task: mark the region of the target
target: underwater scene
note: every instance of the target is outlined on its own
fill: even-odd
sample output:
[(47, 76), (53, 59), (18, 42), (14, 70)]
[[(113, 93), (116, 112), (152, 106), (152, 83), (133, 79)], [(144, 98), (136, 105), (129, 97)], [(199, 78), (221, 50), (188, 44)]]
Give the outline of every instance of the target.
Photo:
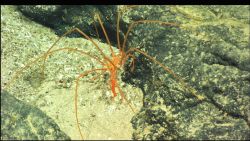
[(17, 6), (1, 5), (1, 140), (84, 140), (126, 140), (230, 140), (250, 140), (250, 28), (250, 18), (249, 5), (148, 5), (84, 5), (80, 6), (72, 5), (21, 5)]

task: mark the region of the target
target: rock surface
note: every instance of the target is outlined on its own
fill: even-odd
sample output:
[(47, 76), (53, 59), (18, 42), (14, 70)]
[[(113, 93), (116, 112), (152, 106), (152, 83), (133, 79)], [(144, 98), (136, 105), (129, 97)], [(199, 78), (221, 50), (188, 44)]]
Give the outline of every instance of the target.
[[(97, 60), (78, 52), (62, 50), (50, 56), (46, 61), (45, 80), (41, 74), (41, 69), (42, 59), (35, 61), (41, 55), (45, 53), (59, 37), (55, 33), (53, 30), (29, 19), (22, 14), (16, 6), (1, 5), (1, 47), (2, 51), (1, 58), (1, 88), (7, 91), (18, 99), (40, 109), (55, 121), (61, 130), (65, 132), (72, 140), (77, 140), (82, 139), (78, 130), (75, 115), (75, 81), (78, 76), (85, 71), (95, 68), (99, 68), (103, 67)], [(83, 139), (91, 140), (114, 139), (119, 140), (132, 138), (132, 133), (133, 129), (130, 121), (135, 114), (128, 105), (127, 102), (120, 102), (121, 98), (120, 94), (112, 101), (112, 93), (110, 89), (110, 84), (108, 72), (101, 75), (97, 71), (79, 80), (78, 95), (78, 108), (79, 124), (83, 135)], [(66, 48), (78, 49), (89, 54), (95, 55), (98, 58), (102, 59), (103, 57), (91, 42), (83, 38), (73, 38), (63, 37), (56, 45), (53, 49)], [(119, 74), (118, 82), (127, 99), (136, 111), (140, 109), (142, 105), (142, 93), (140, 89), (131, 85), (123, 83), (120, 78), (121, 71)], [(96, 44), (102, 49), (105, 54), (110, 55), (110, 49), (108, 45), (97, 40), (93, 39)], [(118, 52), (117, 48), (113, 48), (114, 52)], [(31, 60), (35, 62), (27, 66)]]
[[(78, 6), (80, 5), (62, 6), (48, 6), (42, 5), (44, 6), (38, 5), (34, 6), (24, 5), (17, 6), (21, 12), (28, 17), (32, 18), (35, 21), (42, 24), (55, 30), (56, 34), (60, 36), (61, 35), (74, 27), (76, 27), (80, 29), (91, 36), (96, 38), (100, 37), (101, 39), (106, 41), (100, 25), (97, 21), (97, 17), (94, 15), (98, 14), (102, 20), (104, 26), (105, 26), (107, 34), (110, 35), (110, 40), (112, 41), (116, 40), (116, 20), (115, 22), (116, 16), (116, 11), (117, 7), (111, 5), (107, 6), (97, 5), (86, 5)], [(72, 34), (68, 37), (82, 37), (81, 35), (77, 34)], [(97, 35), (96, 30), (99, 30)]]
[[(249, 31), (249, 6), (236, 7), (238, 6), (175, 6), (171, 7), (161, 6), (142, 6), (135, 10), (137, 12), (130, 12), (129, 16), (138, 18), (135, 20), (146, 19), (178, 23), (181, 27), (165, 27), (158, 24), (141, 24), (135, 27), (131, 36), (129, 46), (134, 47), (140, 47), (172, 70), (184, 80), (186, 84), (195, 89), (198, 95), (204, 96), (204, 100), (198, 100), (192, 96), (190, 91), (183, 89), (181, 83), (171, 76), (158, 65), (154, 63), (150, 63), (145, 67), (141, 67), (142, 61), (138, 59), (139, 71), (128, 75), (136, 77), (127, 81), (131, 83), (135, 84), (144, 89), (144, 106), (139, 114), (134, 117), (132, 121), (135, 129), (134, 135), (134, 139), (249, 139), (249, 123), (250, 79), (250, 72), (249, 68), (250, 64)], [(140, 73), (146, 70), (151, 73)], [(236, 11), (243, 14), (236, 14)], [(158, 13), (159, 16), (154, 16)]]
[[(127, 48), (134, 47), (139, 48), (155, 58), (168, 67), (176, 74), (184, 80), (188, 88), (158, 65), (145, 58), (142, 54), (136, 53), (135, 72), (130, 72), (128, 68), (123, 77), (124, 81), (142, 89), (144, 94), (143, 107), (137, 115), (133, 118), (132, 122), (134, 130), (133, 139), (250, 139), (249, 132), (250, 120), (250, 107), (249, 103), (250, 99), (250, 73), (249, 10), (249, 6), (238, 6), (136, 6), (125, 12), (121, 19), (121, 35), (124, 35), (126, 27), (134, 21), (143, 20), (157, 20), (179, 24), (179, 27), (166, 26), (158, 24), (140, 24), (134, 27), (128, 38)], [(40, 23), (44, 22), (51, 27), (59, 34), (76, 25), (94, 37), (97, 37), (94, 26), (94, 22), (90, 13), (94, 13), (101, 9), (109, 14), (102, 13), (103, 24), (107, 27), (108, 35), (112, 35), (111, 42), (115, 43), (116, 17), (115, 7), (108, 7), (112, 10), (105, 10), (107, 7), (103, 6), (98, 7), (94, 6), (66, 7), (61, 6), (56, 8), (58, 10), (37, 10), (33, 7), (21, 6), (20, 10), (26, 13), (33, 18), (45, 16)], [(205, 99), (199, 100), (191, 94), (190, 88), (194, 88), (198, 95)], [(54, 13), (58, 18), (53, 21), (48, 20)], [(41, 14), (36, 14), (34, 10), (39, 12)], [(105, 41), (102, 34), (101, 39)], [(49, 7), (41, 9), (51, 9)], [(98, 27), (100, 33), (100, 27)]]
[(61, 131), (57, 124), (54, 121), (54, 120), (49, 117), (36, 107), (29, 105), (17, 99), (16, 98), (5, 91), (1, 91), (1, 139), (6, 140), (15, 140), (19, 139), (26, 140), (70, 140), (70, 137), (66, 135), (63, 131)]

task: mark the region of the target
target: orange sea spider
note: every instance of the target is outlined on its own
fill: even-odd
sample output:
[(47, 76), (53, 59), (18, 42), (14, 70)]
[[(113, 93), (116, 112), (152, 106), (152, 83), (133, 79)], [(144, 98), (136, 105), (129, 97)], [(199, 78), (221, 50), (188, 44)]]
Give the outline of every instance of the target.
[[(110, 51), (112, 55), (109, 56), (103, 53), (102, 49), (98, 46), (96, 42), (89, 37), (89, 36), (79, 29), (75, 28), (67, 32), (57, 39), (51, 47), (44, 53), (33, 61), (32, 61), (27, 64), (22, 68), (16, 72), (10, 81), (6, 84), (5, 88), (9, 86), (23, 71), (31, 66), (39, 60), (43, 59), (42, 70), (42, 77), (44, 77), (45, 68), (45, 64), (48, 57), (49, 56), (56, 52), (62, 51), (66, 51), (77, 52), (83, 55), (85, 55), (99, 62), (103, 66), (100, 68), (96, 68), (80, 73), (75, 80), (75, 97), (74, 95), (75, 103), (75, 116), (78, 129), (82, 139), (83, 135), (80, 128), (78, 114), (78, 96), (79, 80), (84, 77), (91, 73), (97, 73), (101, 72), (101, 74), (105, 73), (105, 72), (109, 73), (109, 85), (114, 99), (117, 95), (119, 93), (124, 100), (127, 101), (126, 97), (119, 85), (117, 79), (118, 72), (123, 68), (128, 59), (132, 58), (131, 64), (131, 71), (135, 70), (135, 64), (134, 64), (136, 57), (132, 54), (136, 52), (143, 55), (151, 61), (157, 64), (168, 73), (169, 73), (176, 79), (187, 89), (199, 100), (203, 99), (203, 97), (197, 94), (193, 88), (189, 86), (178, 76), (169, 68), (161, 63), (145, 52), (137, 48), (129, 48), (125, 51), (126, 42), (130, 33), (134, 26), (138, 24), (143, 24), (148, 23), (159, 24), (163, 26), (167, 26), (180, 27), (181, 25), (174, 23), (165, 22), (156, 20), (141, 20), (133, 22), (129, 25), (127, 32), (125, 34), (123, 42), (121, 44), (119, 31), (120, 29), (120, 18), (122, 11), (118, 11), (117, 17), (116, 30), (117, 46), (120, 52), (116, 53), (112, 49), (110, 41), (105, 28), (99, 15), (100, 14), (95, 15), (101, 27), (103, 33), (109, 46)], [(99, 52), (103, 58), (101, 59), (96, 56), (82, 50), (75, 48), (64, 48), (54, 49), (55, 45), (65, 36), (72, 33), (72, 32), (76, 32), (80, 34), (85, 38), (92, 42), (94, 46)], [(132, 106), (128, 103), (129, 107), (135, 112)]]

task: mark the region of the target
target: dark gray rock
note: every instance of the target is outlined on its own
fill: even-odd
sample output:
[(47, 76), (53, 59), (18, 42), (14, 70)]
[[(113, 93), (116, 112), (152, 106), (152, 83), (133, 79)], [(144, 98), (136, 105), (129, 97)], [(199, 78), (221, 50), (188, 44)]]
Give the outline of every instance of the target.
[[(22, 5), (17, 7), (23, 14), (37, 22), (41, 24), (49, 27), (55, 30), (56, 34), (60, 36), (69, 30), (77, 27), (88, 35), (96, 38), (99, 36), (100, 39), (106, 42), (106, 39), (103, 33), (100, 25), (95, 15), (96, 13), (101, 17), (103, 24), (110, 39), (114, 43), (116, 43), (116, 16), (116, 12), (117, 6), (107, 5), (65, 5), (58, 6), (58, 5), (53, 6), (43, 5)], [(68, 36), (71, 37), (84, 37), (77, 33), (73, 33)], [(98, 33), (99, 34), (95, 33), (97, 28)]]
[[(204, 100), (199, 100), (193, 96), (189, 90), (184, 88), (182, 84), (158, 65), (145, 58), (142, 54), (134, 53), (137, 56), (135, 72), (128, 73), (124, 77), (125, 81), (141, 87), (144, 92), (144, 106), (138, 114), (132, 119), (132, 123), (135, 130), (134, 135), (134, 139), (250, 139), (249, 132), (249, 121), (250, 81), (250, 57), (249, 40), (243, 40), (248, 38), (244, 31), (250, 19), (243, 14), (239, 17), (232, 15), (227, 15), (233, 11), (246, 12), (249, 7), (242, 6), (241, 8), (230, 6), (229, 10), (222, 6), (213, 7), (195, 6), (189, 8), (195, 8), (201, 12), (204, 17), (199, 22), (189, 17), (185, 19), (182, 12), (174, 10), (177, 7), (165, 6), (141, 6), (132, 11), (127, 15), (132, 19), (137, 20), (146, 19), (177, 23), (181, 25), (180, 27), (163, 26), (158, 24), (139, 24), (132, 30), (131, 35), (128, 40), (128, 46), (133, 47), (139, 47), (171, 69), (183, 79), (188, 86), (194, 88), (197, 92), (197, 94), (203, 96)], [(217, 13), (218, 17), (209, 16), (211, 9), (217, 9), (219, 12), (221, 7), (223, 12)], [(197, 27), (192, 27), (194, 22), (198, 22)], [(229, 21), (236, 25), (227, 25)], [(199, 34), (205, 34), (201, 38)], [(190, 19), (194, 21), (189, 23)]]
[(60, 12), (62, 8), (62, 6), (56, 5), (19, 5), (18, 8), (22, 13), (28, 17), (29, 17), (33, 20), (38, 22), (44, 25), (53, 27), (60, 18)]
[(40, 110), (37, 108), (27, 104), (17, 99), (5, 91), (1, 91), (1, 139), (8, 140), (28, 140), (26, 139), (33, 140), (70, 140), (70, 137), (66, 135), (63, 131), (61, 131), (57, 124), (49, 117)]

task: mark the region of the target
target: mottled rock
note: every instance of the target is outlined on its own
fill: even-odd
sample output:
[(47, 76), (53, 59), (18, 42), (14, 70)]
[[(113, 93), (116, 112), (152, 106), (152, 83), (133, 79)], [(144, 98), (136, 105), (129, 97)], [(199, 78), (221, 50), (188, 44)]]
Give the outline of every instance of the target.
[[(123, 77), (124, 81), (132, 84), (141, 88), (144, 93), (144, 106), (138, 114), (132, 119), (132, 123), (135, 130), (134, 135), (134, 139), (250, 139), (249, 134), (250, 119), (249, 121), (250, 82), (249, 15), (249, 6), (152, 6), (148, 6), (136, 6), (125, 12), (121, 20), (122, 35), (126, 31), (125, 28), (134, 21), (143, 20), (157, 20), (179, 24), (181, 26), (175, 27), (158, 24), (140, 24), (134, 27), (128, 38), (127, 48), (134, 47), (139, 48), (157, 59), (185, 81), (185, 85), (164, 70), (157, 64), (146, 58), (141, 54), (136, 53), (135, 71), (131, 72), (128, 66)], [(107, 10), (105, 6), (64, 6), (58, 19), (51, 23), (59, 35), (71, 28), (75, 26), (80, 28), (93, 37), (97, 37), (94, 26), (94, 21), (90, 13), (94, 13), (102, 10), (102, 19), (112, 42), (116, 43), (115, 28), (116, 30), (115, 8), (111, 6), (111, 10)], [(191, 93), (190, 88), (195, 89), (197, 95), (205, 97), (203, 100), (199, 100)], [(96, 28), (102, 33), (100, 26)], [(101, 39), (106, 40), (101, 34)]]
[(18, 8), (23, 14), (27, 16), (32, 18), (33, 20), (38, 22), (44, 25), (49, 26), (54, 26), (55, 22), (55, 21), (59, 20), (60, 16), (59, 16), (62, 6), (56, 5), (19, 5)]
[[(250, 97), (250, 72), (249, 67), (250, 63), (249, 34), (249, 17), (244, 14), (239, 16), (229, 14), (233, 11), (239, 11), (236, 13), (247, 13), (248, 6), (237, 7), (231, 6), (228, 10), (223, 6), (150, 6), (141, 6), (130, 11), (127, 15), (126, 19), (131, 18), (130, 22), (143, 19), (158, 20), (166, 22), (178, 23), (180, 27), (166, 26), (158, 24), (138, 24), (132, 31), (131, 35), (128, 40), (128, 46), (133, 47), (139, 47), (171, 69), (184, 80), (187, 85), (195, 89), (198, 95), (203, 96), (204, 100), (198, 100), (175, 78), (163, 69), (157, 64), (153, 63), (146, 59), (140, 59), (136, 60), (136, 71), (132, 73), (127, 73), (124, 80), (142, 88), (144, 92), (144, 108), (133, 118), (132, 122), (135, 128), (134, 139), (249, 139), (249, 115), (248, 113)], [(136, 54), (139, 58), (143, 58), (141, 54)], [(149, 114), (147, 113), (166, 113), (164, 114)], [(212, 12), (216, 9), (221, 12)], [(195, 10), (198, 14), (191, 12)], [(172, 110), (168, 111), (170, 105)], [(166, 126), (167, 123), (172, 126)]]
[[(107, 6), (97, 5), (69, 5), (71, 6), (66, 5), (62, 6), (32, 5), (18, 6), (19, 10), (25, 15), (38, 22), (55, 30), (56, 34), (60, 36), (64, 33), (73, 28), (76, 27), (80, 29), (84, 32), (90, 36), (94, 37), (98, 37), (104, 41), (106, 41), (104, 34), (100, 25), (95, 15), (98, 14), (101, 18), (104, 26), (105, 26), (107, 34), (108, 34), (111, 41), (116, 40), (116, 16), (116, 11), (117, 7), (111, 5)], [(82, 37), (82, 35), (76, 33), (74, 34), (70, 34), (69, 37)], [(98, 31), (98, 33), (95, 32)]]
[(17, 99), (16, 98), (5, 91), (1, 91), (1, 139), (8, 140), (28, 140), (26, 139), (33, 140), (70, 140), (70, 139), (65, 133), (61, 131), (57, 124), (54, 121), (54, 120), (49, 117), (40, 110), (37, 108), (27, 104)]

